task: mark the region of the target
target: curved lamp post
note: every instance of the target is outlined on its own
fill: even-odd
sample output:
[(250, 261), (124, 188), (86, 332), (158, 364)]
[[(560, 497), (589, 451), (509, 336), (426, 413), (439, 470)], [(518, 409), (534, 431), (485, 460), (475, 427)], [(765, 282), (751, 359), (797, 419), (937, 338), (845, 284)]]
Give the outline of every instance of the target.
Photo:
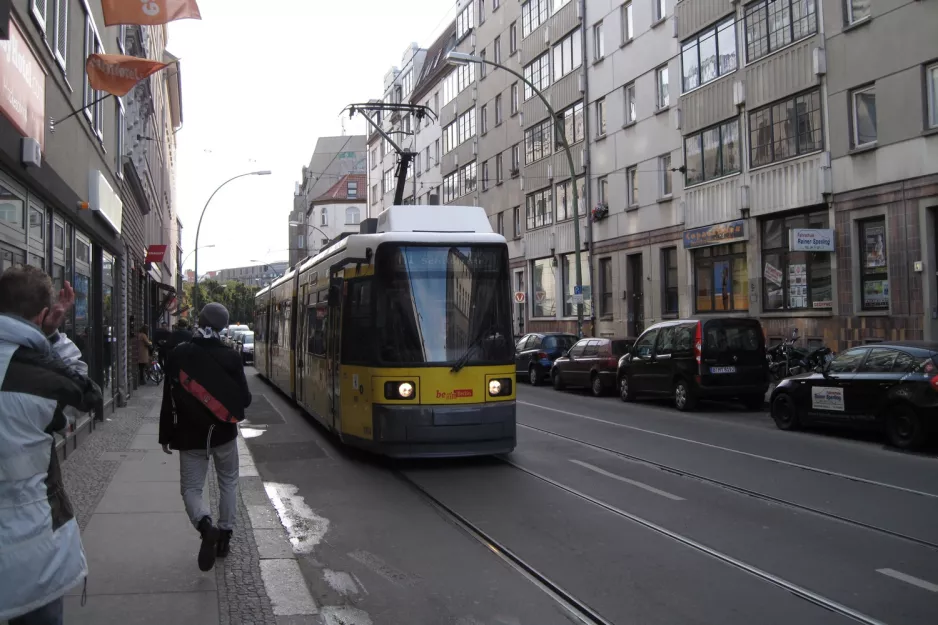
[[(180, 272), (185, 263), (192, 254), (197, 250), (193, 250), (184, 258), (182, 262), (180, 268)], [(214, 244), (209, 244), (197, 249), (213, 248), (217, 246)]]
[(219, 190), (232, 181), (242, 177), (257, 175), (271, 175), (271, 170), (263, 170), (240, 174), (227, 180), (217, 187), (208, 200), (202, 210), (198, 224), (193, 253), (195, 254), (194, 269), (193, 302), (197, 315), (200, 309), (199, 304), (199, 293), (198, 282), (199, 278), (198, 271), (198, 252), (199, 248), (198, 243), (201, 225), (205, 212), (214, 196)]
[[(502, 64), (488, 60), (478, 56), (454, 51), (447, 53), (447, 59), (450, 63), (458, 65), (466, 65), (470, 63), (484, 64), (502, 69), (516, 77), (531, 89), (534, 94), (541, 100), (554, 122), (556, 133), (560, 136), (570, 171), (572, 194), (572, 203), (574, 211), (575, 278), (577, 287), (582, 288), (581, 250), (580, 239), (580, 220), (575, 168), (571, 150), (561, 121), (542, 92), (530, 81), (520, 73)], [(583, 301), (576, 303), (577, 319), (577, 338), (583, 338)]]

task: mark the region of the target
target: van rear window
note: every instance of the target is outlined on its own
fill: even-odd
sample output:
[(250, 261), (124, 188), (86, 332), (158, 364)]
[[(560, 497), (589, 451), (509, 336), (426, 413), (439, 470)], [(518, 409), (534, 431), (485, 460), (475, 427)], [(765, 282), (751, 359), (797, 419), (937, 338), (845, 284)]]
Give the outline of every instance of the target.
[(728, 351), (758, 351), (761, 343), (761, 332), (759, 328), (749, 324), (735, 324), (728, 321), (717, 324), (712, 323), (707, 325), (705, 336), (705, 349), (709, 351), (723, 352)]

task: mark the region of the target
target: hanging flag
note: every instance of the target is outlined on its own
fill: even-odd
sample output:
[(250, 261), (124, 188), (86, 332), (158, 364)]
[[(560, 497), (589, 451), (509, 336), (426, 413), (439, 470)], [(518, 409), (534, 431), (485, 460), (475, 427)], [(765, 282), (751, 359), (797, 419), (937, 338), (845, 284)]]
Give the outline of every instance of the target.
[(199, 8), (195, 0), (102, 0), (102, 5), (105, 26), (123, 25), (148, 25), (155, 26), (182, 19), (201, 19)]
[(158, 71), (166, 68), (169, 64), (131, 56), (103, 54), (93, 54), (86, 60), (86, 70), (91, 87), (95, 90), (102, 91), (118, 96), (122, 96), (129, 92), (136, 84)]

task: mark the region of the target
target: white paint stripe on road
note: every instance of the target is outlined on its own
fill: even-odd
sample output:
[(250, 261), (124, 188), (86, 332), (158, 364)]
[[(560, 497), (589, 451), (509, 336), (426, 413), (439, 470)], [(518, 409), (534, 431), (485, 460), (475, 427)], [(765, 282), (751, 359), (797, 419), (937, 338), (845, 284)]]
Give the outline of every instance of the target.
[(624, 482), (675, 501), (684, 501), (684, 498), (658, 489), (651, 486), (610, 472), (585, 462), (574, 459), (570, 459), (571, 462), (607, 477)]
[(310, 594), (297, 561), (293, 559), (265, 559), (260, 561), (261, 573), (265, 588), (270, 599), (274, 616), (288, 616), (318, 614), (318, 610)]
[(938, 494), (909, 488), (833, 471), (810, 466), (730, 448), (638, 427), (558, 409), (527, 402), (516, 400), (516, 403), (610, 425), (654, 435), (750, 457), (788, 466), (858, 482), (891, 489), (926, 497), (938, 499)]
[(907, 583), (938, 594), (938, 585), (915, 577), (890, 568), (884, 568), (882, 569), (877, 569), (877, 572), (882, 574)]

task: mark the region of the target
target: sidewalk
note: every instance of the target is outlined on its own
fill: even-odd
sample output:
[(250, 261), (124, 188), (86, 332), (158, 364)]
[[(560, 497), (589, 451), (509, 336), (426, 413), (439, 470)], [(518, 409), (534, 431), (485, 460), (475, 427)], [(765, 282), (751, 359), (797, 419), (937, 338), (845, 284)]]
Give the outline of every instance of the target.
[[(86, 606), (80, 606), (81, 585), (71, 591), (65, 601), (65, 625), (96, 625), (102, 623), (132, 623), (136, 625), (248, 625), (302, 625), (319, 623), (316, 610), (277, 514), (267, 497), (243, 438), (238, 438), (241, 473), (237, 524), (228, 559), (218, 559), (212, 572), (199, 571), (196, 560), (200, 542), (185, 513), (179, 487), (179, 454), (166, 455), (157, 443), (161, 387), (140, 387), (125, 407), (117, 410), (68, 456), (61, 469), (80, 526), (89, 568)], [(215, 504), (217, 493), (214, 471), (210, 471), (206, 492)], [(258, 549), (258, 539), (266, 556), (263, 560)]]

